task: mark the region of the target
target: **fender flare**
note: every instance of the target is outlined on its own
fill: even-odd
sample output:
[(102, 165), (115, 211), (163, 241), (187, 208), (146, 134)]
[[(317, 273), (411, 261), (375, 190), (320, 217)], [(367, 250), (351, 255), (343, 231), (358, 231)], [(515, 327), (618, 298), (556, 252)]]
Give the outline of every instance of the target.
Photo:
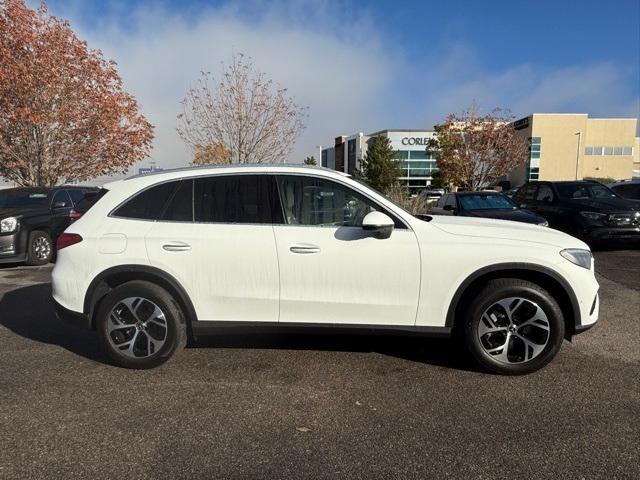
[[(185, 315), (185, 320), (190, 329), (191, 321), (197, 321), (197, 317), (195, 309), (191, 300), (185, 289), (177, 279), (171, 275), (160, 269), (146, 265), (136, 264), (126, 264), (108, 268), (99, 273), (91, 282), (85, 294), (83, 309), (84, 314), (88, 316), (93, 326), (93, 310), (98, 300), (104, 297), (111, 290), (106, 279), (115, 275), (121, 275), (132, 276), (131, 280), (141, 279), (146, 280), (153, 281), (165, 289), (167, 286), (171, 293), (177, 296), (176, 300), (180, 302), (182, 307), (186, 308)], [(109, 289), (106, 290), (99, 288), (106, 284)]]
[(449, 327), (453, 327), (458, 303), (468, 287), (476, 280), (487, 274), (499, 271), (529, 271), (534, 273), (547, 275), (552, 278), (563, 288), (569, 299), (573, 312), (573, 318), (571, 324), (578, 328), (581, 324), (581, 316), (579, 303), (573, 289), (565, 278), (553, 269), (536, 264), (526, 263), (509, 262), (490, 265), (481, 268), (470, 274), (460, 285), (453, 296), (448, 309), (446, 319), (445, 326)]

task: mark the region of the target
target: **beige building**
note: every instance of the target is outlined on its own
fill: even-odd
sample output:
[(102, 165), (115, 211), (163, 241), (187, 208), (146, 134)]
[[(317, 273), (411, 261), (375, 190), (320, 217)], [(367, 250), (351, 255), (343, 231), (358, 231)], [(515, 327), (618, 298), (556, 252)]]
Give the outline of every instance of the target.
[(513, 123), (517, 131), (531, 140), (530, 158), (527, 164), (509, 175), (509, 179), (514, 186), (529, 180), (575, 180), (589, 177), (612, 178), (616, 180), (629, 179), (640, 174), (639, 140), (636, 133), (638, 119), (632, 118), (589, 118), (587, 114), (555, 114), (535, 113)]

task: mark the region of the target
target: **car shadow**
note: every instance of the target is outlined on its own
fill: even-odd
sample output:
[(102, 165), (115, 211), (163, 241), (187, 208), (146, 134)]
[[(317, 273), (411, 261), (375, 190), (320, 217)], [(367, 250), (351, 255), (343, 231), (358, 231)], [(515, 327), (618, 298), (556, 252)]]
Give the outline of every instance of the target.
[(86, 358), (103, 363), (108, 363), (108, 359), (100, 350), (97, 336), (90, 330), (73, 327), (62, 322), (55, 316), (51, 294), (51, 283), (41, 283), (33, 285), (16, 288), (5, 293), (0, 300), (0, 324), (22, 337), (38, 342), (57, 345), (71, 352)]
[[(237, 330), (230, 333), (224, 329), (220, 334), (199, 338), (197, 342), (190, 342), (190, 346), (218, 348), (304, 350), (309, 350), (377, 353), (415, 362), (464, 370), (478, 371), (475, 365), (451, 340), (399, 335), (366, 333), (358, 334), (343, 334), (337, 329), (315, 334), (280, 332), (252, 332), (248, 329)], [(110, 364), (108, 357), (101, 352), (96, 332), (68, 325), (56, 318), (53, 307), (50, 283), (41, 283), (9, 290), (0, 300), (0, 324), (21, 337), (43, 343), (57, 345), (75, 354), (100, 363)]]

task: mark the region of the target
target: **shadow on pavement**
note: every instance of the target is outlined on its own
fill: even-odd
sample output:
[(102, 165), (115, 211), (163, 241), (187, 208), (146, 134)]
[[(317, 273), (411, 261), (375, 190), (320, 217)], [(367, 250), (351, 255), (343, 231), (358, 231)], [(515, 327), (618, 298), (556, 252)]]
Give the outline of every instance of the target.
[[(421, 337), (374, 334), (344, 334), (334, 331), (315, 334), (278, 332), (269, 333), (253, 332), (245, 328), (240, 334), (236, 331), (229, 334), (224, 331), (217, 335), (201, 338), (193, 345), (199, 347), (258, 349), (314, 350), (324, 351), (373, 352), (422, 363), (466, 370), (476, 370), (474, 365), (453, 342), (446, 339), (434, 339)], [(0, 324), (18, 335), (37, 342), (58, 345), (73, 353), (101, 363), (109, 363), (108, 358), (101, 352), (96, 333), (92, 331), (74, 327), (62, 322), (55, 317), (51, 297), (51, 287), (48, 282), (9, 290), (0, 300)]]
[(100, 351), (98, 342), (95, 332), (80, 329), (67, 325), (56, 318), (51, 298), (51, 287), (49, 283), (41, 283), (34, 285), (18, 288), (6, 292), (0, 300), (0, 324), (18, 335), (31, 340), (44, 343), (58, 345), (74, 353), (89, 359), (103, 363), (108, 363), (107, 357)]

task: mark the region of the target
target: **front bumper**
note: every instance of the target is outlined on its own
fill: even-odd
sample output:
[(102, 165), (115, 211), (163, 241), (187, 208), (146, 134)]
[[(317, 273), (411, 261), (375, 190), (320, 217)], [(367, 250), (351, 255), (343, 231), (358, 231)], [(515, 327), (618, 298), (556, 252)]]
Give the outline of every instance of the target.
[(57, 301), (53, 300), (55, 312), (56, 317), (61, 321), (68, 324), (78, 327), (89, 329), (91, 328), (90, 322), (88, 317), (83, 313), (70, 310), (64, 307), (60, 304)]
[(26, 258), (25, 252), (21, 252), (18, 232), (10, 234), (4, 234), (0, 235), (0, 264), (7, 263), (16, 263), (23, 262)]
[(606, 227), (593, 227), (585, 229), (585, 237), (591, 240), (606, 240), (621, 239), (628, 240), (633, 239), (640, 240), (640, 226), (620, 227), (604, 226)]

